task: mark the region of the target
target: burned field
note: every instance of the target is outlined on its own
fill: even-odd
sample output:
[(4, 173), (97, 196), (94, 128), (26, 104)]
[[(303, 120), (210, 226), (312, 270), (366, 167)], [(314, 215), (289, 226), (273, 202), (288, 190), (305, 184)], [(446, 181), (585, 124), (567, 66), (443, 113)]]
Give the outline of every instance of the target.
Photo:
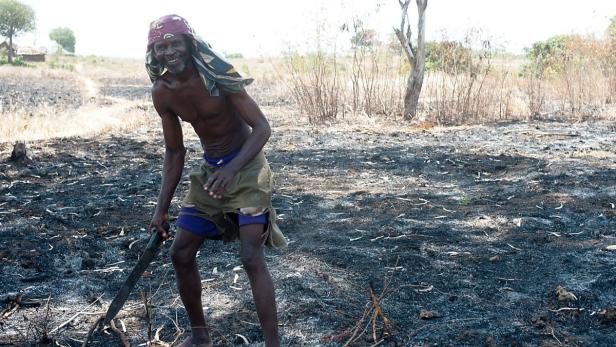
[[(583, 124), (543, 123), (443, 128), (333, 126), (313, 127), (295, 119), (294, 113), (278, 106), (264, 109), (271, 117), (274, 133), (266, 149), (277, 183), (274, 204), (280, 216), (280, 225), (290, 242), (287, 250), (266, 252), (276, 287), (281, 333), (287, 346), (376, 346), (421, 346), (426, 345), (613, 346), (616, 342), (616, 159), (614, 127), (607, 123)], [(90, 327), (105, 310), (147, 243), (147, 229), (158, 193), (164, 145), (155, 120), (151, 128), (127, 134), (50, 140), (28, 143), (29, 160), (19, 163), (8, 161), (13, 144), (1, 143), (0, 184), (0, 345), (54, 344), (79, 347), (87, 337)], [(92, 346), (119, 346), (121, 335), (132, 344), (168, 345), (181, 340), (188, 322), (175, 286), (167, 242), (115, 321), (119, 334), (107, 330), (88, 337)], [(259, 345), (260, 333), (247, 278), (240, 266), (237, 244), (209, 243), (204, 244), (197, 259), (202, 272), (203, 300), (216, 346)], [(197, 140), (189, 138), (187, 167), (197, 165), (201, 154)], [(173, 213), (187, 186), (180, 184)]]

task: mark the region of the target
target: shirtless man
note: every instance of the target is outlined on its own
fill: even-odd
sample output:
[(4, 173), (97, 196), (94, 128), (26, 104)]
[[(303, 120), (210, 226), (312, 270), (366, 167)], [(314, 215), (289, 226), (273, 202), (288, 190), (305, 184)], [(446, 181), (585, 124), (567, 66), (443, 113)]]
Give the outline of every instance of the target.
[(184, 18), (171, 14), (154, 21), (150, 28), (146, 67), (153, 82), (152, 93), (153, 104), (161, 119), (166, 150), (164, 159), (161, 189), (156, 209), (150, 226), (166, 238), (170, 236), (161, 225), (168, 217), (168, 212), (173, 195), (181, 177), (186, 152), (183, 141), (181, 121), (189, 122), (200, 139), (204, 150), (204, 161), (200, 168), (190, 174), (190, 190), (183, 202), (176, 225), (177, 231), (170, 252), (177, 279), (177, 286), (191, 325), (192, 333), (181, 346), (212, 346), (202, 307), (200, 276), (196, 261), (196, 253), (205, 239), (240, 240), (240, 259), (249, 279), (266, 346), (271, 347), (279, 346), (276, 305), (273, 284), (264, 259), (263, 246), (282, 247), (287, 243), (275, 222), (275, 212), (271, 205), (272, 176), (262, 150), (270, 135), (270, 126), (259, 107), (243, 88), (253, 80), (242, 78), (234, 69), (211, 50), (209, 45), (196, 36)]

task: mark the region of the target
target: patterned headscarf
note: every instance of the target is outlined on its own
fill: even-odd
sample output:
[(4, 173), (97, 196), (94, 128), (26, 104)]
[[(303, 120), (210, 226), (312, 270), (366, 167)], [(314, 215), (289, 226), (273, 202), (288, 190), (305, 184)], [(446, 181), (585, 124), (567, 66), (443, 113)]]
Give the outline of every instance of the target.
[(209, 44), (194, 34), (193, 30), (185, 19), (176, 15), (167, 15), (151, 23), (148, 38), (148, 43), (145, 66), (152, 83), (167, 71), (158, 61), (154, 56), (153, 47), (154, 43), (164, 39), (168, 39), (177, 35), (184, 35), (188, 37), (193, 46), (192, 55), (193, 61), (198, 72), (210, 95), (215, 96), (220, 96), (220, 89), (227, 92), (236, 93), (242, 91), (245, 86), (253, 82), (252, 78), (244, 78), (236, 71), (234, 67), (214, 52)]

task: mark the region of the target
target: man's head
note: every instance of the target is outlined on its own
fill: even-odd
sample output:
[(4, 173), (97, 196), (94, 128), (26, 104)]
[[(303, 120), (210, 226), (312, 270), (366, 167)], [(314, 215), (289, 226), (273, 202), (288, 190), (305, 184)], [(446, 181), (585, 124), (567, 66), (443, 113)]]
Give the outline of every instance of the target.
[(191, 56), (192, 39), (194, 39), (194, 32), (185, 19), (176, 15), (166, 15), (154, 21), (150, 24), (150, 30), (148, 36), (148, 50), (156, 60), (170, 72), (175, 74), (183, 72), (190, 62)]

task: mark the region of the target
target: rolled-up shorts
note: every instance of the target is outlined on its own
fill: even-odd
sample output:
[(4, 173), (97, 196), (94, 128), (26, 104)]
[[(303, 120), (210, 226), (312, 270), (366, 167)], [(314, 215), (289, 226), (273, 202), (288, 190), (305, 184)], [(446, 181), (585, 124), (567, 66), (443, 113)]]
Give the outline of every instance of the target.
[[(287, 241), (276, 223), (276, 213), (271, 203), (273, 183), (273, 175), (264, 154), (260, 152), (236, 174), (232, 181), (226, 188), (221, 199), (213, 198), (203, 187), (213, 173), (233, 159), (239, 153), (239, 149), (221, 158), (210, 158), (205, 155), (203, 163), (189, 174), (190, 188), (182, 204), (176, 226), (189, 232), (212, 239), (221, 239), (228, 242), (239, 238), (239, 227), (248, 224), (264, 224), (263, 243), (269, 247), (278, 248), (286, 246)], [(248, 207), (251, 211), (245, 211)]]

